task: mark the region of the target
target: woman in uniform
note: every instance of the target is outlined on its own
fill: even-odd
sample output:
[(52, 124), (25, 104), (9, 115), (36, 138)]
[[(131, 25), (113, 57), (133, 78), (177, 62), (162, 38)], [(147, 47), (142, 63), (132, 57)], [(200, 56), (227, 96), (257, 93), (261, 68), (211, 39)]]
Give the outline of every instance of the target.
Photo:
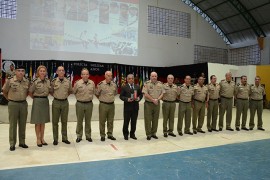
[(46, 78), (47, 73), (47, 69), (45, 66), (41, 65), (37, 68), (37, 74), (36, 76), (37, 78), (33, 80), (30, 86), (29, 93), (29, 95), (33, 98), (33, 102), (31, 115), (31, 119), (30, 123), (35, 125), (35, 129), (37, 140), (37, 145), (38, 147), (42, 147), (42, 145), (49, 145), (45, 142), (44, 137), (45, 123), (46, 123), (50, 122), (49, 107), (49, 102), (48, 98), (50, 86), (50, 82), (48, 78)]

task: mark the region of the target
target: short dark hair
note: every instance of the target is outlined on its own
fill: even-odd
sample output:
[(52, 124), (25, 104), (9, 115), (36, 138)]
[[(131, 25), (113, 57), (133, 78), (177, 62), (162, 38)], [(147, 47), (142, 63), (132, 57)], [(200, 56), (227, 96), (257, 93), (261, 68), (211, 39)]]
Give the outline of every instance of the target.
[(241, 78), (242, 80), (244, 77), (248, 77), (246, 75), (242, 75)]
[(211, 81), (213, 78), (213, 77), (217, 77), (215, 75), (211, 75), (210, 78)]

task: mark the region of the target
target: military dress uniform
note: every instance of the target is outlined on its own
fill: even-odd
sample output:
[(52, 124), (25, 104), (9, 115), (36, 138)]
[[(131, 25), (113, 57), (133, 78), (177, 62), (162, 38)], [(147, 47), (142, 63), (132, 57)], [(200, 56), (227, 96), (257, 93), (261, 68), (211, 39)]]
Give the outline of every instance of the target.
[(220, 90), (220, 85), (218, 83), (214, 84), (210, 83), (207, 87), (208, 89), (209, 97), (207, 113), (207, 130), (211, 132), (212, 130), (216, 131), (217, 120), (218, 114), (218, 108), (219, 102), (218, 102)]
[(257, 111), (258, 124), (257, 125), (258, 129), (263, 130), (262, 128), (263, 124), (262, 118), (263, 106), (263, 97), (265, 94), (265, 90), (263, 86), (261, 85), (257, 86), (255, 85), (251, 85), (250, 92), (250, 120), (249, 124), (250, 130), (254, 130), (253, 129), (255, 126), (254, 119), (256, 111)]
[(231, 129), (232, 113), (233, 99), (235, 87), (235, 83), (234, 81), (230, 81), (222, 80), (220, 83), (220, 97), (219, 122), (219, 130), (222, 131), (223, 125), (223, 121), (225, 112), (226, 110), (226, 129), (229, 130), (234, 130), (232, 129)]
[(236, 119), (235, 126), (237, 130), (239, 130), (240, 124), (240, 118), (242, 113), (242, 122), (241, 129), (243, 129), (247, 130), (246, 125), (247, 118), (247, 114), (249, 106), (249, 102), (250, 86), (249, 84), (243, 85), (238, 83), (235, 88), (236, 107)]
[(58, 129), (58, 125), (59, 119), (61, 116), (62, 131), (61, 129), (62, 136), (62, 140), (63, 142), (68, 141), (67, 132), (68, 113), (69, 111), (69, 103), (67, 99), (70, 93), (71, 95), (72, 91), (72, 86), (70, 81), (66, 78), (61, 79), (58, 77), (54, 79), (53, 79), (51, 83), (51, 88), (50, 92), (53, 96), (54, 98), (52, 104), (52, 121), (53, 131), (54, 145), (58, 145), (58, 134), (59, 136)]
[(77, 81), (76, 82), (73, 89), (73, 93), (74, 93), (77, 100), (76, 105), (77, 126), (76, 129), (77, 139), (79, 142), (82, 138), (83, 132), (83, 120), (85, 117), (85, 135), (87, 140), (91, 142), (92, 141), (91, 136), (91, 121), (93, 108), (93, 104), (92, 99), (93, 101), (93, 96), (95, 93), (95, 85), (93, 81), (88, 79), (85, 83), (83, 79), (81, 79)]
[[(158, 126), (158, 122), (160, 110), (160, 102), (158, 102), (158, 105), (154, 104), (150, 98), (149, 100), (146, 96), (145, 98), (144, 107), (144, 114), (145, 130), (147, 138), (149, 139), (152, 137), (157, 138), (156, 135)], [(149, 80), (144, 83), (144, 86), (142, 91), (144, 94), (146, 93), (150, 95), (153, 99), (157, 99), (166, 91), (164, 91), (162, 82), (158, 81), (154, 83)]]
[(183, 135), (182, 131), (183, 121), (184, 116), (185, 118), (185, 127), (184, 132), (187, 134), (193, 135), (192, 134), (190, 131), (191, 119), (191, 110), (192, 106), (191, 105), (192, 97), (194, 94), (194, 88), (192, 85), (186, 86), (188, 85), (184, 84), (182, 86), (181, 84), (179, 91), (180, 91), (179, 100), (178, 120), (177, 129), (178, 133), (182, 136)]
[(96, 94), (100, 102), (99, 107), (99, 124), (101, 140), (104, 141), (105, 139), (106, 134), (105, 133), (105, 124), (107, 120), (107, 135), (109, 139), (114, 140), (116, 139), (113, 136), (113, 127), (115, 111), (115, 103), (114, 105), (115, 97), (118, 93), (117, 91), (117, 87), (115, 83), (111, 81), (112, 82), (108, 83), (104, 80), (97, 85)]
[[(164, 92), (162, 100), (163, 100), (162, 106), (163, 118), (163, 130), (164, 136), (168, 136), (167, 135), (168, 132), (170, 136), (171, 135), (173, 134), (174, 126), (174, 120), (176, 104), (176, 101), (179, 94), (179, 88), (174, 84), (170, 85), (167, 83), (166, 82), (163, 86), (165, 92)], [(169, 124), (169, 128), (168, 130), (168, 126)]]
[(47, 78), (46, 78), (43, 80), (39, 79), (41, 78), (35, 78), (31, 83), (29, 90), (29, 92), (33, 94), (33, 102), (31, 114), (31, 118), (30, 123), (33, 124), (42, 124), (46, 123), (50, 121), (49, 104), (49, 102), (48, 97), (51, 86), (50, 84), (50, 80)]
[(17, 139), (17, 123), (19, 127), (19, 146), (21, 147), (28, 148), (26, 147), (25, 146), (25, 138), (26, 124), (28, 112), (28, 105), (26, 99), (28, 95), (29, 83), (27, 79), (23, 77), (24, 78), (20, 81), (18, 80), (16, 76), (7, 79), (3, 87), (3, 93), (7, 93), (9, 102), (8, 101), (9, 122), (9, 142), (11, 147), (15, 147)]
[[(201, 86), (198, 84), (197, 83), (194, 87), (194, 93), (193, 98), (194, 102), (193, 115), (192, 121), (193, 119), (192, 125), (193, 123), (193, 132), (196, 133), (197, 131), (200, 132), (205, 132), (201, 130), (204, 122), (205, 112), (205, 104), (208, 97), (208, 89), (205, 85)], [(197, 124), (197, 120), (198, 122), (198, 127)]]

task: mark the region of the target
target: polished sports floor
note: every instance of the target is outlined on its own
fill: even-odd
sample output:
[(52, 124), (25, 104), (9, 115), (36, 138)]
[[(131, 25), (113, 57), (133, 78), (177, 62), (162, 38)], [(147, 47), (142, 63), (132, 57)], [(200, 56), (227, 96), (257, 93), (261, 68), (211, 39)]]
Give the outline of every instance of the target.
[[(162, 119), (159, 119), (158, 140), (147, 141), (145, 135), (143, 119), (139, 119), (138, 122), (136, 135), (138, 140), (129, 139), (128, 141), (123, 140), (122, 131), (123, 120), (115, 120), (114, 135), (117, 139), (115, 142), (108, 139), (104, 142), (100, 141), (98, 126), (98, 121), (92, 121), (92, 136), (93, 142), (90, 143), (84, 139), (80, 143), (76, 143), (76, 122), (68, 122), (68, 136), (71, 143), (69, 146), (61, 142), (56, 146), (52, 145), (52, 130), (51, 123), (46, 124), (45, 139), (49, 145), (41, 147), (37, 147), (34, 129), (34, 125), (27, 123), (26, 143), (30, 147), (27, 149), (22, 149), (17, 146), (14, 152), (9, 152), (8, 133), (8, 124), (0, 124), (0, 179), (60, 179), (158, 179), (193, 179), (197, 178), (204, 179), (270, 179), (270, 110), (264, 110), (263, 115), (264, 125), (265, 131), (259, 131), (255, 129), (251, 131), (230, 132), (230, 131), (215, 132), (203, 134), (178, 136), (165, 138), (162, 132)], [(234, 107), (232, 127), (234, 128), (235, 112)], [(176, 128), (177, 119), (175, 119), (175, 126)], [(0, 108), (6, 108), (1, 105)]]

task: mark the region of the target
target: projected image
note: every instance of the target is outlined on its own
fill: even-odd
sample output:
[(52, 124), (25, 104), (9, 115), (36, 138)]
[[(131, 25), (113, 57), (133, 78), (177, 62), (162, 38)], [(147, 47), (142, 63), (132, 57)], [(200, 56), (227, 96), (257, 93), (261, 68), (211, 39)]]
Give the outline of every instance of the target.
[(106, 54), (118, 55), (137, 56), (138, 52), (138, 26), (139, 0), (32, 0), (31, 7), (30, 40), (30, 49), (35, 50), (44, 50), (57, 51), (76, 52)]

